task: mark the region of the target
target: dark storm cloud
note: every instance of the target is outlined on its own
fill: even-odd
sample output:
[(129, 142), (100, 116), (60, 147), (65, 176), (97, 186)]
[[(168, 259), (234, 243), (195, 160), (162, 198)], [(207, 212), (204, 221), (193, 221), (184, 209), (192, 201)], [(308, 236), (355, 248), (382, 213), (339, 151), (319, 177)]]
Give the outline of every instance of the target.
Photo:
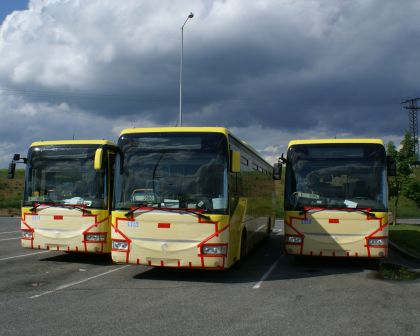
[[(417, 15), (420, 9), (418, 1), (405, 1), (403, 6), (397, 1), (370, 0), (340, 1), (303, 0), (297, 1), (176, 1), (125, 1), (121, 3), (110, 1), (71, 2), (66, 1), (35, 0), (31, 2), (29, 10), (11, 16), (2, 24), (0, 34), (0, 50), (2, 57), (0, 68), (0, 90), (4, 99), (0, 104), (3, 116), (16, 115), (16, 120), (28, 120), (22, 126), (22, 138), (32, 141), (36, 136), (53, 137), (57, 135), (56, 128), (64, 127), (59, 118), (61, 114), (68, 115), (66, 135), (74, 128), (81, 134), (105, 134), (104, 128), (108, 127), (112, 136), (119, 134), (115, 127), (134, 123), (138, 126), (151, 125), (175, 125), (178, 117), (180, 28), (190, 10), (196, 14), (187, 24), (184, 33), (184, 123), (194, 125), (218, 125), (233, 128), (249, 139), (255, 139), (261, 148), (278, 144), (278, 139), (257, 141), (264, 134), (280, 134), (284, 144), (288, 136), (300, 137), (331, 136), (335, 135), (393, 137), (407, 128), (407, 118), (399, 103), (406, 98), (420, 95), (420, 70), (418, 66), (420, 27)], [(17, 134), (7, 130), (8, 143)], [(55, 109), (59, 119), (52, 122), (51, 115)], [(6, 135), (4, 124), (0, 129)]]

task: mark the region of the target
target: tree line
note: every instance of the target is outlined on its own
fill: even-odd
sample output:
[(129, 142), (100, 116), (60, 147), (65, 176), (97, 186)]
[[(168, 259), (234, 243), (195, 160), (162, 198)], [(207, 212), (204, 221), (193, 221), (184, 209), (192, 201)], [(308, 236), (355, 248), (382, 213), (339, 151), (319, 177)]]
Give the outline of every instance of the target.
[(387, 142), (387, 155), (392, 157), (396, 162), (396, 176), (389, 178), (389, 197), (394, 199), (394, 223), (396, 223), (397, 217), (399, 197), (402, 195), (409, 199), (414, 201), (417, 207), (420, 208), (420, 182), (416, 177), (414, 173), (414, 169), (419, 163), (415, 150), (414, 141), (409, 132), (406, 132), (398, 150), (393, 142)]

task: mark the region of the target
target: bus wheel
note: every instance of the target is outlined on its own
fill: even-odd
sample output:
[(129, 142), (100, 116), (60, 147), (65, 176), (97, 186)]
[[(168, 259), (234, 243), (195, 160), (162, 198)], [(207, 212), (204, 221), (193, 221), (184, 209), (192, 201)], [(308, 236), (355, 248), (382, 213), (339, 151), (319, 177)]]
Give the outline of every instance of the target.
[(241, 261), (246, 257), (248, 253), (247, 238), (246, 231), (244, 230), (242, 234), (241, 240), (240, 251), (240, 261)]
[(264, 240), (267, 242), (270, 240), (271, 234), (271, 220), (270, 218), (268, 219), (267, 228), (265, 234)]

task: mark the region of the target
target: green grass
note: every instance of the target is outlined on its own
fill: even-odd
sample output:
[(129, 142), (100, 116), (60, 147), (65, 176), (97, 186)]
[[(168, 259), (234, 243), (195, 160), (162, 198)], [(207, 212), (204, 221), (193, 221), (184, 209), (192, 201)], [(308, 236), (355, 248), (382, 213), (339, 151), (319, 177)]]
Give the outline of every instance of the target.
[(21, 207), (21, 203), (23, 191), (24, 177), (24, 170), (22, 169), (16, 170), (15, 179), (11, 180), (7, 179), (7, 169), (0, 169), (0, 209), (18, 209)]
[[(399, 198), (398, 209), (398, 218), (419, 218), (420, 216), (420, 209), (416, 206), (415, 202), (401, 195)], [(395, 213), (394, 203), (394, 199), (390, 199), (392, 200), (389, 200), (389, 210), (393, 213)]]
[(394, 243), (410, 252), (419, 256), (420, 258), (420, 225), (415, 225), (404, 224), (400, 225), (394, 225), (396, 226), (391, 225), (389, 233), (390, 239)]
[(415, 280), (419, 278), (420, 274), (416, 272), (411, 270), (405, 266), (400, 265), (391, 263), (383, 263), (380, 265), (379, 272), (379, 276), (381, 279), (390, 280), (401, 280), (399, 281)]

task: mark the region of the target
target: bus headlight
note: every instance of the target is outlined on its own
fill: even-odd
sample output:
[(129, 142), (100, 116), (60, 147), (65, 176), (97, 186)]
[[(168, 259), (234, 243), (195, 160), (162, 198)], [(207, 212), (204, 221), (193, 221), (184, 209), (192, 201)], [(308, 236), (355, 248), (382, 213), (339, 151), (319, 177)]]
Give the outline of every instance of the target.
[(128, 250), (128, 242), (124, 241), (120, 241), (114, 240), (112, 242), (112, 249), (115, 250)]
[(105, 242), (106, 240), (106, 234), (100, 233), (88, 233), (86, 234), (85, 235), (85, 240), (88, 241), (101, 242)]
[(302, 244), (302, 237), (298, 236), (294, 236), (291, 235), (287, 236), (286, 237), (286, 243), (291, 244)]
[(22, 231), (22, 238), (25, 239), (32, 239), (33, 237), (33, 233), (32, 231), (28, 231), (24, 230), (26, 231)]
[(386, 246), (388, 243), (387, 238), (370, 238), (368, 241), (368, 245), (371, 246)]
[(203, 245), (202, 248), (202, 254), (213, 255), (226, 255), (227, 247), (226, 245)]

